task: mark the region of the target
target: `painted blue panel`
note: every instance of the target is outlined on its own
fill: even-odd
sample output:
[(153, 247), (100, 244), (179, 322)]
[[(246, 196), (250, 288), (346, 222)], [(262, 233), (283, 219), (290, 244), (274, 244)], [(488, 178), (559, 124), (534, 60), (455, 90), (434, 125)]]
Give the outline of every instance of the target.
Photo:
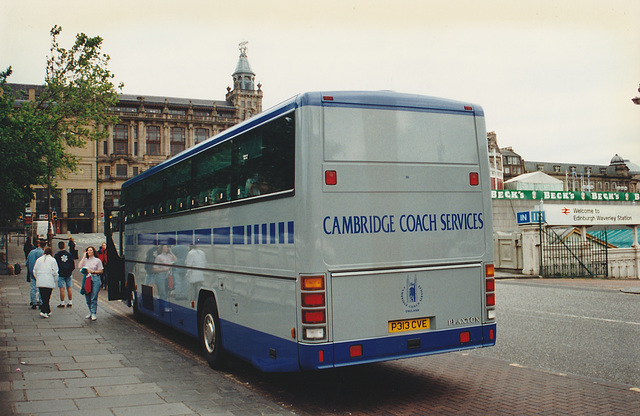
[(180, 245), (192, 245), (193, 243), (194, 230), (184, 230), (182, 231), (178, 231), (177, 236), (177, 244)]
[[(476, 348), (488, 345), (483, 337), (487, 337), (491, 326), (495, 331), (495, 325), (487, 325), (488, 330), (482, 326), (462, 328), (443, 331), (438, 331), (380, 338), (365, 340), (355, 340), (350, 342), (334, 343), (333, 348), (333, 365), (337, 367), (405, 358)], [(327, 355), (331, 345), (318, 345), (300, 344), (300, 368), (304, 370), (327, 368), (328, 364)], [(350, 357), (350, 349), (351, 345), (361, 345), (363, 353), (362, 357)], [(460, 344), (460, 332), (470, 331), (471, 341), (464, 344)], [(408, 340), (415, 340), (420, 338), (420, 348), (408, 349)], [(318, 353), (322, 348), (325, 358), (323, 364), (318, 361)]]
[(224, 349), (234, 355), (251, 363), (262, 371), (267, 372), (279, 372), (284, 371), (288, 372), (300, 370), (298, 362), (298, 344), (293, 340), (288, 340), (232, 323), (221, 319), (221, 335)]
[(254, 244), (260, 244), (260, 226), (259, 224), (255, 224), (253, 228), (254, 240)]
[(197, 245), (211, 245), (212, 237), (212, 232), (210, 228), (208, 229), (201, 229), (195, 230), (194, 243)]
[[(262, 371), (269, 372), (312, 370), (323, 369), (421, 356), (426, 355), (463, 350), (495, 345), (496, 333), (496, 324), (422, 333), (337, 343), (313, 344), (300, 344), (295, 341), (251, 329), (225, 320), (221, 320), (221, 331), (223, 347), (227, 352), (251, 363)], [(193, 309), (166, 302), (158, 299), (154, 299), (155, 313), (142, 308), (141, 296), (138, 296), (140, 312), (171, 325), (185, 333), (197, 338), (197, 312)], [(351, 357), (349, 352), (352, 345), (361, 345), (363, 353), (362, 357)], [(460, 332), (470, 331), (470, 341), (464, 344), (460, 343)], [(408, 349), (408, 341), (420, 339), (420, 348)], [(489, 338), (493, 330), (493, 339)]]
[(285, 223), (283, 222), (279, 222), (278, 225), (278, 240), (279, 244), (284, 244), (285, 242)]
[(157, 234), (155, 233), (141, 233), (143, 234), (138, 234), (138, 245), (157, 245)]
[(288, 224), (287, 232), (288, 236), (288, 240), (287, 240), (289, 244), (293, 244), (294, 242), (294, 223), (293, 221), (289, 221)]
[(267, 230), (268, 226), (266, 223), (263, 223), (261, 228), (262, 234), (262, 244), (267, 244), (268, 240), (268, 234)]
[(247, 225), (246, 228), (246, 244), (250, 245), (252, 242), (252, 227), (251, 225)]
[(233, 237), (233, 244), (236, 245), (243, 245), (245, 242), (245, 236), (244, 232), (245, 228), (244, 226), (234, 226), (232, 231)]
[(213, 244), (227, 245), (231, 243), (231, 227), (219, 227), (213, 229)]
[(276, 223), (271, 223), (269, 224), (270, 238), (270, 244), (275, 244), (276, 242)]
[(163, 233), (158, 233), (158, 245), (175, 245), (176, 243), (176, 232), (161, 232)]

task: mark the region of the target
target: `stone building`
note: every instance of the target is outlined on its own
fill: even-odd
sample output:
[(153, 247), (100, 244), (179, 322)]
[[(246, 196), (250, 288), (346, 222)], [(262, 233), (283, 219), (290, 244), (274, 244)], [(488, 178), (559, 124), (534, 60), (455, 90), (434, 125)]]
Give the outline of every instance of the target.
[[(107, 140), (88, 144), (85, 149), (71, 149), (80, 159), (77, 172), (65, 178), (59, 178), (57, 188), (52, 196), (51, 206), (56, 213), (58, 233), (101, 232), (104, 221), (104, 206), (119, 206), (120, 187), (127, 180), (192, 146), (262, 111), (263, 92), (260, 84), (255, 85), (255, 74), (248, 63), (246, 41), (240, 45), (240, 56), (233, 75), (233, 88), (228, 87), (224, 100), (210, 100), (139, 95), (121, 95), (117, 106), (111, 110), (120, 118), (117, 124), (107, 126), (110, 135)], [(34, 219), (42, 218), (47, 212), (46, 189), (36, 189), (36, 197), (30, 207)], [(36, 94), (40, 86), (30, 85), (11, 85), (14, 91), (21, 90)]]

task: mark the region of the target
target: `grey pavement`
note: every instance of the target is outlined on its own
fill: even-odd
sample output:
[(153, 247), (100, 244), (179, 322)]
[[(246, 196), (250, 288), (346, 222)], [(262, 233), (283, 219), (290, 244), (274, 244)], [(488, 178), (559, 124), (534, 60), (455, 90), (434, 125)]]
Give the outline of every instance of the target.
[(111, 305), (122, 303), (106, 301), (106, 293), (100, 292), (97, 321), (93, 322), (84, 318), (88, 311), (84, 298), (79, 292), (79, 276), (75, 276), (73, 308), (57, 308), (60, 292), (55, 288), (51, 299), (52, 315), (47, 319), (41, 317), (38, 310), (29, 308), (29, 284), (25, 281), (24, 255), (14, 239), (10, 245), (9, 263), (22, 263), (23, 269), (21, 275), (0, 275), (0, 415), (130, 415), (226, 415), (287, 415), (294, 414), (277, 403), (270, 401), (228, 375), (217, 372), (161, 341), (152, 333), (121, 314)]

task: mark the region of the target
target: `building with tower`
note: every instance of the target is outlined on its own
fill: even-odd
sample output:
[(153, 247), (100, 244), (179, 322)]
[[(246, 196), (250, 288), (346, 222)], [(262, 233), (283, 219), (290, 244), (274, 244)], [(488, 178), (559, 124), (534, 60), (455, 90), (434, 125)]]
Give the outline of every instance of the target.
[[(58, 186), (52, 196), (51, 205), (57, 218), (56, 225), (57, 233), (102, 232), (104, 221), (104, 206), (118, 207), (120, 198), (120, 187), (127, 180), (192, 146), (262, 111), (263, 92), (259, 83), (255, 86), (255, 74), (250, 67), (247, 55), (247, 41), (239, 44), (240, 54), (233, 76), (233, 87), (228, 87), (224, 100), (198, 99), (125, 94), (120, 96), (118, 105), (111, 110), (120, 118), (117, 124), (107, 126), (110, 135), (106, 140), (90, 143), (84, 149), (69, 149), (72, 153), (79, 157), (78, 171), (58, 180)], [(30, 207), (33, 219), (41, 219), (47, 215), (47, 189), (36, 189), (36, 197)], [(37, 95), (43, 86), (11, 84), (13, 91), (25, 91), (25, 98)]]

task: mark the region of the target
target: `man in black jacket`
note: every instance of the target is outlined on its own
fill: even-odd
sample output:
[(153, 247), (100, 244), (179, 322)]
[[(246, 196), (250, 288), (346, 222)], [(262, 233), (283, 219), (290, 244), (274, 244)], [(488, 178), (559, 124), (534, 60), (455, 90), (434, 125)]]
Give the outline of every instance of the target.
[[(59, 270), (58, 275), (58, 286), (60, 290), (60, 303), (57, 308), (72, 307), (72, 288), (73, 284), (72, 279), (72, 273), (75, 268), (75, 264), (72, 256), (69, 252), (65, 250), (65, 243), (61, 241), (58, 244), (59, 250), (54, 256), (57, 262)], [(68, 302), (65, 306), (65, 287), (68, 293)]]

